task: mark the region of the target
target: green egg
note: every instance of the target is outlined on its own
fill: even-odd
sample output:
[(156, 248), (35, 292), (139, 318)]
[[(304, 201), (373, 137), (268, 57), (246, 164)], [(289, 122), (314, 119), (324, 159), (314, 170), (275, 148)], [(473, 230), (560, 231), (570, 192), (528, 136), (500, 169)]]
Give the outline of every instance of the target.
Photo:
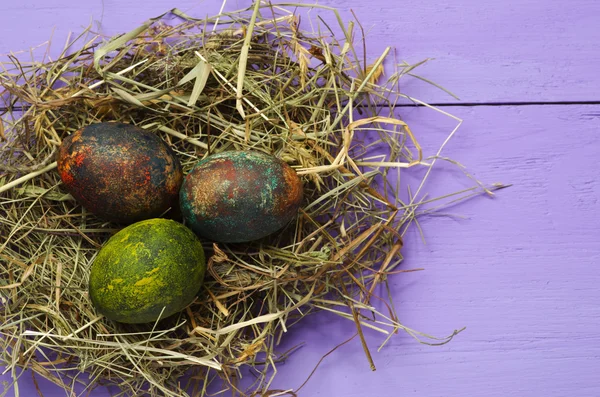
[(205, 254), (200, 241), (193, 232), (180, 223), (170, 220), (157, 218), (138, 222), (128, 226), (112, 236), (99, 252), (91, 267), (89, 283), (89, 294), (94, 307), (102, 314), (112, 320), (125, 323), (146, 323), (170, 316), (182, 310), (194, 299), (202, 285), (206, 268)]

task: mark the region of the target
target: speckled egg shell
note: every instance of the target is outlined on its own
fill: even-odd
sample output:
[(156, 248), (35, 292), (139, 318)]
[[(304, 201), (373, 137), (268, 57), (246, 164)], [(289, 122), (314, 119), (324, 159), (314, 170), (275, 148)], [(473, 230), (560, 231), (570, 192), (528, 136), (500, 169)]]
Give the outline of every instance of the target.
[(137, 222), (124, 228), (111, 237), (98, 253), (90, 269), (89, 282), (89, 297), (97, 311), (112, 320), (125, 323), (144, 323), (153, 322), (159, 318), (164, 318), (183, 310), (196, 296), (202, 285), (206, 268), (205, 254), (200, 240), (184, 225), (171, 220), (157, 218)]
[(89, 211), (101, 218), (118, 223), (131, 223), (160, 216), (171, 207), (177, 205), (178, 194), (183, 178), (181, 166), (173, 151), (157, 136), (136, 126), (120, 123), (107, 122), (88, 125), (64, 139), (59, 149), (57, 160), (60, 177), (67, 191)]
[(199, 236), (219, 242), (233, 243), (252, 241), (269, 235), (282, 228), (296, 216), (303, 199), (302, 182), (294, 170), (283, 161), (273, 156), (253, 151), (229, 151), (210, 156), (199, 162), (185, 178), (180, 191), (180, 199), (181, 211), (186, 223)]

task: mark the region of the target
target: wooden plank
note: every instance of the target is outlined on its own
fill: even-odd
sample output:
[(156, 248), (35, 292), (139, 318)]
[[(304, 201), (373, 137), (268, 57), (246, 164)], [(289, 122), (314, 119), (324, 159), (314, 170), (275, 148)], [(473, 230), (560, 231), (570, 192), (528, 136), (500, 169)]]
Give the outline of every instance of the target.
[[(367, 32), (368, 58), (370, 63), (378, 57), (387, 45), (397, 48), (397, 59), (413, 63), (429, 58), (436, 59), (416, 71), (456, 93), (463, 103), (577, 101), (600, 101), (600, 83), (595, 66), (600, 62), (600, 32), (597, 28), (600, 2), (593, 0), (555, 1), (533, 0), (513, 0), (499, 1), (464, 0), (448, 1), (426, 0), (408, 3), (392, 3), (387, 0), (358, 1), (322, 0), (320, 4), (339, 8), (345, 21), (352, 19), (350, 10), (354, 10)], [(0, 54), (28, 48), (46, 41), (54, 28), (55, 48), (59, 49), (69, 31), (79, 32), (92, 21), (99, 32), (111, 35), (132, 29), (146, 20), (172, 8), (175, 4), (163, 0), (147, 1), (142, 8), (138, 0), (79, 2), (71, 0), (25, 0), (4, 5), (0, 18)], [(429, 102), (457, 103), (446, 94), (418, 80), (406, 79), (405, 92)], [(221, 1), (199, 2), (195, 0), (181, 0), (175, 5), (192, 15), (202, 16), (217, 13)], [(232, 10), (251, 5), (251, 0), (229, 1), (226, 10)], [(331, 14), (315, 11), (311, 15), (321, 14), (331, 21)], [(387, 62), (387, 73), (391, 72), (392, 58)]]
[[(597, 358), (600, 354), (600, 273), (597, 269), (600, 252), (598, 237), (600, 230), (600, 136), (600, 106), (534, 106), (513, 107), (444, 108), (466, 120), (454, 139), (448, 146), (447, 155), (460, 161), (484, 181), (512, 183), (513, 187), (498, 192), (496, 199), (478, 198), (445, 211), (467, 219), (433, 216), (421, 220), (427, 243), (423, 245), (415, 228), (408, 234), (404, 250), (406, 258), (403, 268), (425, 267), (425, 271), (394, 276), (391, 282), (401, 320), (408, 327), (442, 337), (463, 326), (468, 328), (448, 345), (437, 347), (420, 346), (405, 334), (397, 335), (381, 352), (372, 354), (378, 370), (372, 374), (357, 339), (329, 356), (300, 395), (396, 397), (403, 394), (433, 397), (476, 396), (500, 397), (505, 395), (558, 397), (574, 393), (588, 397), (600, 395), (600, 384), (597, 379)], [(302, 352), (281, 367), (275, 388), (296, 386), (325, 352), (353, 334), (352, 324), (334, 321), (328, 315), (319, 315), (291, 331), (290, 346), (303, 340), (308, 342)], [(455, 124), (425, 109), (411, 109), (404, 117), (430, 155)], [(424, 189), (433, 195), (446, 193), (462, 185), (463, 177), (450, 169), (436, 173)], [(384, 338), (370, 332), (373, 352)]]
[[(367, 330), (378, 371), (370, 371), (359, 342), (355, 340), (330, 356), (299, 395), (392, 397), (410, 393), (428, 396), (486, 395), (492, 397), (511, 395), (561, 397), (577, 391), (578, 396), (590, 397), (600, 395), (600, 385), (597, 381), (597, 358), (600, 354), (600, 273), (596, 270), (600, 252), (597, 236), (600, 232), (600, 135), (600, 106), (529, 106), (525, 107), (501, 107), (447, 108), (465, 122), (444, 154), (462, 162), (483, 181), (513, 183), (513, 187), (500, 191), (495, 199), (481, 197), (451, 208), (445, 211), (465, 218), (434, 216), (420, 219), (428, 245), (422, 244), (415, 228), (408, 233), (404, 250), (406, 258), (403, 269), (424, 267), (426, 271), (393, 276), (391, 283), (401, 321), (411, 328), (441, 337), (464, 325), (468, 329), (449, 344), (441, 347), (427, 347), (418, 344), (405, 334), (397, 335), (379, 354), (374, 351), (384, 337)], [(322, 355), (353, 333), (353, 324), (328, 315), (320, 314), (291, 329), (280, 351), (304, 341), (307, 346), (279, 367), (275, 388), (299, 387)], [(454, 122), (428, 109), (404, 109), (404, 117), (423, 146), (426, 155), (432, 154), (454, 126)], [(451, 192), (464, 185), (464, 178), (452, 168), (443, 167), (435, 174), (423, 190), (433, 196)], [(34, 395), (30, 377), (22, 377), (20, 384)], [(49, 386), (43, 390), (49, 397), (63, 395)], [(416, 182), (417, 170), (406, 172), (406, 178)], [(99, 388), (91, 397), (105, 396), (105, 390)]]

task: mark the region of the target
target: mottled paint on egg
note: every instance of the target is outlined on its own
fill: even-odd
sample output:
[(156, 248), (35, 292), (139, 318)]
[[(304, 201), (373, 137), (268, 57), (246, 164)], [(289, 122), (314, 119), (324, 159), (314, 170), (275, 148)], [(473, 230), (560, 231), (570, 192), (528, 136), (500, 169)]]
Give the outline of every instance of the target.
[(183, 310), (196, 296), (203, 283), (206, 266), (205, 255), (201, 242), (190, 229), (175, 221), (157, 218), (137, 222), (124, 228), (111, 237), (98, 253), (90, 269), (89, 282), (89, 297), (97, 311), (112, 320), (127, 323), (146, 323), (156, 321), (159, 317), (164, 318)]
[(157, 136), (136, 126), (120, 123), (107, 122), (88, 125), (64, 139), (59, 149), (57, 160), (60, 177), (67, 191), (89, 211), (104, 219), (119, 223), (130, 223), (159, 216), (172, 207), (177, 205), (178, 194), (183, 178), (181, 166), (174, 152)]
[(273, 156), (253, 151), (229, 151), (210, 156), (199, 162), (185, 178), (180, 191), (180, 202), (182, 214), (187, 224), (200, 236), (214, 241), (231, 243), (252, 241), (267, 236), (282, 228), (296, 216), (303, 199), (303, 189), (301, 180), (293, 169), (283, 161)]

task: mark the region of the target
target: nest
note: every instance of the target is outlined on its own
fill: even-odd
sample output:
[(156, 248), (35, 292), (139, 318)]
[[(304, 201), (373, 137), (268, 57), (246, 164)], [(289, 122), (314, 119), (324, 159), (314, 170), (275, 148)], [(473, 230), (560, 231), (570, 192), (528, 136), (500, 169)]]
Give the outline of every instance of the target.
[[(355, 47), (356, 24), (344, 25), (335, 10), (319, 6), (294, 6), (294, 12), (317, 7), (333, 16), (339, 27), (319, 19), (319, 33), (300, 29), (298, 16), (287, 9), (257, 2), (253, 8), (202, 19), (194, 19), (176, 10), (155, 19), (129, 33), (107, 40), (89, 31), (69, 41), (59, 59), (26, 62), (11, 55), (0, 76), (3, 103), (0, 130), (0, 324), (2, 360), (16, 381), (24, 367), (64, 388), (72, 396), (75, 385), (83, 391), (102, 385), (117, 385), (123, 395), (175, 396), (204, 395), (216, 384), (241, 395), (268, 395), (277, 364), (290, 355), (276, 347), (288, 328), (312, 312), (324, 310), (348, 320), (355, 328), (370, 361), (362, 330), (367, 326), (384, 334), (383, 344), (401, 329), (423, 343), (446, 343), (454, 334), (440, 340), (407, 328), (399, 322), (387, 285), (387, 277), (401, 271), (403, 236), (409, 226), (417, 226), (422, 204), (435, 201), (423, 194), (425, 182), (441, 153), (424, 158), (416, 136), (395, 114), (398, 101), (410, 98), (399, 92), (398, 83), (403, 76), (412, 75), (416, 65), (396, 64), (393, 73), (382, 83), (383, 64), (391, 49), (367, 65)], [(101, 245), (122, 226), (106, 222), (87, 212), (62, 188), (54, 157), (63, 138), (86, 125), (103, 121), (119, 121), (134, 124), (159, 135), (176, 151), (186, 172), (208, 154), (229, 150), (258, 150), (273, 154), (294, 167), (305, 183), (306, 202), (295, 221), (277, 234), (249, 244), (204, 244), (209, 257), (207, 279), (197, 299), (179, 314), (150, 325), (126, 325), (108, 321), (96, 312), (87, 295), (88, 271)], [(402, 196), (399, 187), (400, 173), (415, 168), (427, 170), (418, 191)], [(476, 180), (470, 188), (441, 197), (440, 205), (491, 191), (499, 186), (485, 187)], [(252, 382), (239, 382), (243, 369), (253, 373)]]

